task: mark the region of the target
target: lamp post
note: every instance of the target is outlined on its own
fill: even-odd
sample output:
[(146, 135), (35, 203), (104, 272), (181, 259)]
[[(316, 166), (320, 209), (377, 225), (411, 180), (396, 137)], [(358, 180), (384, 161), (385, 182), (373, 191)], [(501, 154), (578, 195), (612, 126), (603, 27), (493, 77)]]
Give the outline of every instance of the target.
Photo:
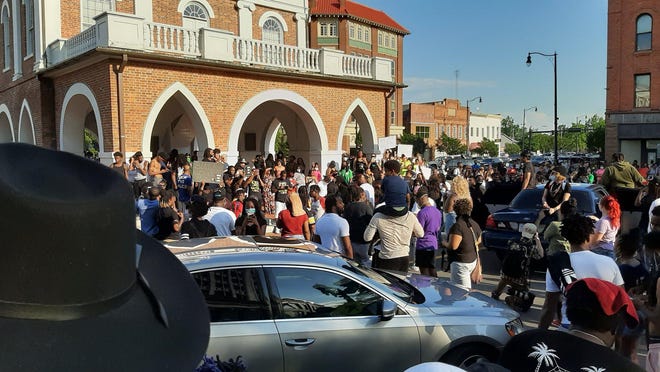
[[(521, 150), (524, 150), (524, 146), (525, 130), (526, 116), (526, 112), (532, 109), (534, 109), (535, 113), (538, 109), (537, 106), (532, 106), (534, 107), (530, 107), (523, 110), (523, 124), (522, 131), (523, 135), (521, 141)], [(531, 145), (531, 140), (530, 142), (530, 147)]]
[(478, 103), (482, 103), (482, 98), (483, 97), (479, 96), (471, 99), (466, 100), (467, 116), (466, 114), (467, 122), (466, 130), (467, 134), (467, 154), (469, 155), (471, 154), (470, 149), (470, 114), (469, 103), (478, 99)]
[(554, 161), (555, 165), (558, 165), (558, 127), (557, 104), (557, 53), (550, 54), (546, 54), (538, 52), (528, 52), (528, 55), (526, 61), (527, 66), (530, 66), (532, 62), (531, 59), (531, 55), (535, 54), (547, 57), (553, 57), (554, 75)]

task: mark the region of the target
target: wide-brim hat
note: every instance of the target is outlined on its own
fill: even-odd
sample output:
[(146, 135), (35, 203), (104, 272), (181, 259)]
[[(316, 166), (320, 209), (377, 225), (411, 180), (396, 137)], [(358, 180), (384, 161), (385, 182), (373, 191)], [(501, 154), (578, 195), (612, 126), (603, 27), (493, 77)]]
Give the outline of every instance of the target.
[(2, 332), (0, 370), (42, 371), (46, 370), (69, 371), (109, 370), (116, 371), (190, 371), (198, 365), (207, 347), (209, 334), (209, 315), (201, 291), (180, 261), (158, 242), (135, 229), (134, 200), (127, 181), (108, 167), (72, 154), (21, 144), (2, 144), (0, 148), (0, 199), (5, 217), (0, 225), (0, 233), (3, 238), (3, 258), (0, 262), (0, 328)]

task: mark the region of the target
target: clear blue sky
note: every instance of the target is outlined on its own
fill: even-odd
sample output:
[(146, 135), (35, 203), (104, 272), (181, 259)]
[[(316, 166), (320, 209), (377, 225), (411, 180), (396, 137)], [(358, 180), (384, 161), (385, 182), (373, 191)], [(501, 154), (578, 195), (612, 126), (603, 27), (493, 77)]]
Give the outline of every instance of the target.
[[(557, 52), (558, 80), (558, 110), (559, 124), (568, 124), (596, 114), (604, 116), (605, 104), (607, 40), (607, 0), (355, 0), (360, 3), (384, 11), (411, 32), (404, 40), (404, 82), (409, 86), (404, 92), (404, 103), (432, 101), (458, 97), (464, 106), (466, 100), (482, 95), (483, 103), (471, 102), (470, 107), (472, 112), (491, 113), (512, 116), (517, 124), (522, 124), (523, 108), (537, 106), (539, 112), (527, 111), (526, 123), (536, 128), (551, 129), (553, 121), (553, 59), (533, 54), (531, 67), (527, 67), (525, 61), (529, 50), (550, 54)], [(455, 73), (458, 69), (458, 94), (456, 94)]]

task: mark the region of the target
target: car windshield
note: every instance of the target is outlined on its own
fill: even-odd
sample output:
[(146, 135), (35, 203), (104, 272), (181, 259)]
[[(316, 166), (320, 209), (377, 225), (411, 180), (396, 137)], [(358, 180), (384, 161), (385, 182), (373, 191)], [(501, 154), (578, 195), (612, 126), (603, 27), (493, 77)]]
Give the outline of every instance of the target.
[[(515, 197), (511, 203), (511, 209), (541, 209), (541, 202), (543, 191), (543, 189), (528, 189), (521, 192)], [(595, 203), (591, 198), (589, 192), (584, 190), (573, 190), (570, 195), (577, 200), (577, 208), (579, 213), (595, 213)]]
[(381, 287), (385, 287), (391, 293), (406, 302), (416, 304), (424, 303), (425, 299), (421, 292), (409, 283), (393, 274), (383, 271), (379, 271), (360, 265), (356, 262), (352, 261), (346, 261), (346, 265), (342, 266), (346, 269), (360, 276)]

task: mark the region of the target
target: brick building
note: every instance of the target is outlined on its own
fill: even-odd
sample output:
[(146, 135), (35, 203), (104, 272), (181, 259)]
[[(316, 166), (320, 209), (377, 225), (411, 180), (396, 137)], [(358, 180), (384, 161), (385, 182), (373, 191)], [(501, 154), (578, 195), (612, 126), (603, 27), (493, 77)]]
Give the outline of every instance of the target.
[[(391, 113), (400, 111), (391, 99), (400, 100), (402, 56), (402, 40), (407, 31), (381, 12), (348, 1), (262, 0), (8, 0), (3, 2), (0, 18), (3, 45), (1, 58), (4, 67), (0, 78), (0, 142), (17, 141), (83, 154), (84, 133), (97, 137), (102, 161), (109, 162), (113, 151), (122, 151), (129, 155), (139, 150), (148, 156), (154, 152), (178, 149), (181, 153), (215, 146), (227, 153), (229, 162), (263, 152), (273, 152), (277, 130), (281, 125), (286, 131), (291, 153), (322, 164), (340, 159), (348, 124), (359, 126), (365, 152), (377, 152), (378, 138), (397, 130), (398, 119), (391, 120)], [(363, 26), (361, 35), (369, 31), (375, 41), (380, 29), (396, 36), (396, 54), (372, 46), (370, 53), (353, 54), (360, 48), (351, 46), (350, 26)], [(347, 36), (338, 30), (340, 42), (333, 47), (320, 37), (322, 26), (316, 19), (330, 17), (325, 10), (334, 7), (343, 14), (352, 14), (346, 10), (360, 9), (359, 14), (339, 17), (349, 28)]]
[(442, 101), (423, 103), (410, 103), (403, 106), (403, 123), (405, 130), (412, 134), (416, 134), (421, 136), (427, 140), (427, 144), (433, 149), (438, 140), (445, 134), (450, 137), (460, 139), (463, 144), (466, 144), (467, 138), (467, 129), (468, 111), (467, 107), (461, 105), (459, 100), (446, 98)]
[(613, 152), (619, 151), (623, 152), (627, 160), (645, 162), (660, 159), (660, 28), (654, 26), (660, 18), (660, 1), (654, 0), (609, 0), (608, 17), (608, 47), (605, 150), (608, 161)]

